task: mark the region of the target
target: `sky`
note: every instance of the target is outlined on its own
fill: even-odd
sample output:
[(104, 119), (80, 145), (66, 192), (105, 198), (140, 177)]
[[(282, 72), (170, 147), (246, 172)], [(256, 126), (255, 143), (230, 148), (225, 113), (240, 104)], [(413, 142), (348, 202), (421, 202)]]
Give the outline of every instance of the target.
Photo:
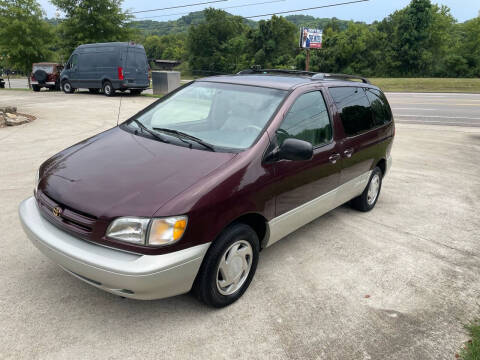
[[(202, 10), (207, 7), (223, 8), (233, 7), (225, 10), (236, 15), (251, 16), (312, 7), (351, 1), (350, 0), (227, 0), (222, 0), (221, 2), (182, 8), (136, 14), (137, 19), (156, 16), (150, 20), (164, 21), (175, 20), (183, 15), (179, 14)], [(369, 2), (365, 2), (323, 9), (318, 9), (292, 13), (290, 14), (302, 14), (328, 18), (335, 17), (345, 20), (352, 20), (370, 23), (376, 20), (381, 20), (393, 12), (406, 6), (411, 1), (407, 0), (370, 0)], [(469, 0), (439, 0), (432, 2), (450, 7), (452, 15), (460, 22), (466, 21), (479, 15), (480, 7), (480, 2)], [(214, 0), (183, 0), (179, 1), (169, 0), (124, 0), (123, 9), (131, 11), (137, 11), (177, 6), (210, 1)], [(56, 9), (48, 0), (38, 0), (46, 12), (48, 17), (55, 17)], [(257, 4), (235, 8), (234, 7), (249, 4)], [(256, 18), (252, 20), (258, 20), (263, 18)]]

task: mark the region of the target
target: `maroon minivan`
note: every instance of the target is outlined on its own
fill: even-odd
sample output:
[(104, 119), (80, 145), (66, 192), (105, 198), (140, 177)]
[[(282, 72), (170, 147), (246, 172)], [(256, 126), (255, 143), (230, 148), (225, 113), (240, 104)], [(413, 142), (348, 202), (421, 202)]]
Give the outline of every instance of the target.
[(29, 238), (38, 249), (69, 273), (86, 282), (114, 294), (135, 299), (158, 299), (192, 291), (199, 299), (215, 307), (225, 306), (237, 300), (247, 289), (255, 273), (260, 251), (323, 214), (347, 202), (360, 211), (370, 211), (377, 202), (383, 179), (391, 164), (390, 152), (395, 132), (391, 109), (384, 94), (365, 79), (351, 76), (280, 70), (247, 70), (236, 75), (211, 77), (194, 81), (159, 100), (120, 125), (79, 143), (55, 155), (40, 166), (34, 196), (22, 202), (19, 208), (20, 219)]

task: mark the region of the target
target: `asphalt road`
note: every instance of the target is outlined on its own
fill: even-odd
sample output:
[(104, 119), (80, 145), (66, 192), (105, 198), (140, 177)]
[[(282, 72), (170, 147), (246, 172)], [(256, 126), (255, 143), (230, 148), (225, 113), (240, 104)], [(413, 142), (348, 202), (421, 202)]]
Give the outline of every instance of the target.
[[(255, 279), (241, 300), (226, 309), (217, 310), (207, 308), (188, 295), (148, 302), (123, 299), (96, 289), (69, 275), (47, 259), (31, 244), (21, 229), (17, 213), (18, 203), (31, 195), (36, 170), (41, 162), (66, 147), (115, 125), (117, 121), (119, 99), (100, 95), (13, 91), (0, 91), (0, 105), (17, 105), (18, 111), (38, 116), (33, 123), (17, 127), (0, 129), (0, 272), (0, 322), (3, 335), (0, 344), (0, 358), (5, 359), (269, 359), (453, 359), (468, 337), (463, 325), (480, 316), (480, 213), (477, 208), (480, 201), (480, 128), (469, 127), (405, 124), (398, 116), (391, 173), (385, 179), (377, 206), (371, 213), (359, 213), (344, 205), (330, 212), (262, 252)], [(132, 96), (123, 98), (120, 120), (125, 119), (156, 99)], [(422, 102), (412, 94), (392, 100)]]
[(387, 95), (397, 123), (415, 123), (445, 125), (464, 126), (468, 126), (480, 127), (480, 94), (472, 94), (418, 93), (388, 93)]

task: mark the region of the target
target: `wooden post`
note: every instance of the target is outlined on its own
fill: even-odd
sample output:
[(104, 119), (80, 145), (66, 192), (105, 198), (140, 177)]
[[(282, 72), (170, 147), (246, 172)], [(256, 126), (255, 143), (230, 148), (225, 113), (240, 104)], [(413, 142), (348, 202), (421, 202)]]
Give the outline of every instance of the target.
[(310, 65), (310, 49), (306, 49), (306, 59), (305, 70), (308, 71), (309, 71)]

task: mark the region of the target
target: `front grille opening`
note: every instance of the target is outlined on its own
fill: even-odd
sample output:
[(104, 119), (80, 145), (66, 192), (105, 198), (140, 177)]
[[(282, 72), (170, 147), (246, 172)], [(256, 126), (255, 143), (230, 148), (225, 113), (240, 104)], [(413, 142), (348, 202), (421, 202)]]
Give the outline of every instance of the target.
[[(71, 208), (60, 203), (51, 198), (44, 193), (39, 191), (37, 199), (41, 209), (48, 215), (48, 218), (74, 231), (86, 234), (92, 233), (95, 224), (97, 220), (97, 217), (85, 213)], [(55, 207), (59, 207), (63, 210), (60, 216), (53, 215), (53, 210)]]

